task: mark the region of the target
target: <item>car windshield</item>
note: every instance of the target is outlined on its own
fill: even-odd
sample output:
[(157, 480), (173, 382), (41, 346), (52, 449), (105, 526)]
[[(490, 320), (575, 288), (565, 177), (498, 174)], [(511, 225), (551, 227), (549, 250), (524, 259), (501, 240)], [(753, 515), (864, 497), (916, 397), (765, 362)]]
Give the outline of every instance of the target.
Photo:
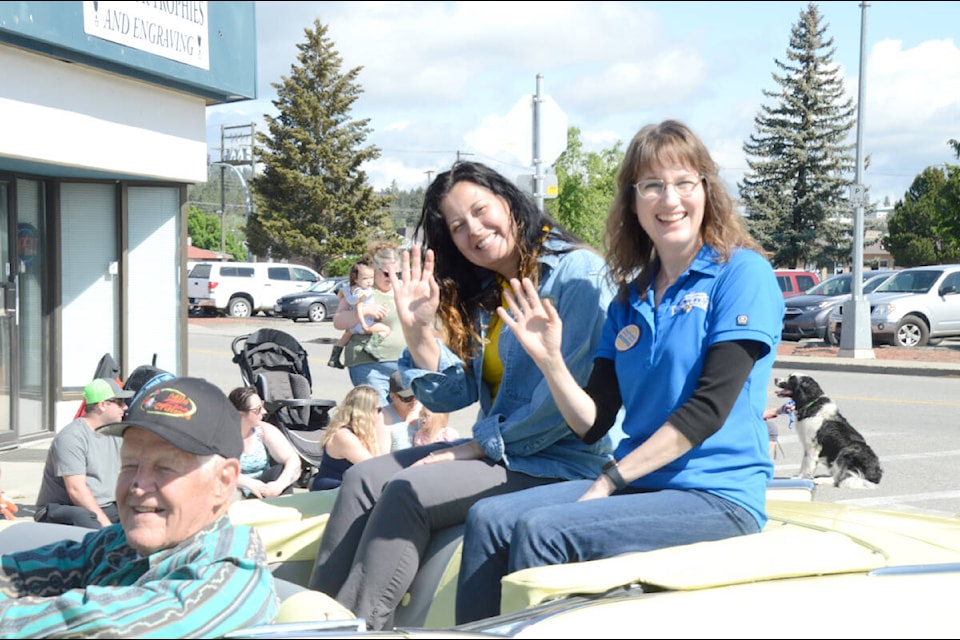
[(890, 275), (885, 275), (881, 276), (874, 276), (866, 281), (863, 286), (863, 293), (869, 293), (874, 291), (882, 284), (890, 278)]
[(891, 292), (914, 293), (927, 293), (943, 272), (936, 270), (911, 271), (906, 270), (896, 274), (884, 282), (874, 290), (878, 293)]
[(851, 285), (852, 277), (848, 275), (842, 275), (825, 280), (806, 291), (805, 295), (813, 295), (832, 296), (845, 295), (851, 293)]
[(336, 285), (338, 281), (333, 279), (326, 279), (318, 281), (308, 289), (312, 292), (323, 293), (331, 291)]

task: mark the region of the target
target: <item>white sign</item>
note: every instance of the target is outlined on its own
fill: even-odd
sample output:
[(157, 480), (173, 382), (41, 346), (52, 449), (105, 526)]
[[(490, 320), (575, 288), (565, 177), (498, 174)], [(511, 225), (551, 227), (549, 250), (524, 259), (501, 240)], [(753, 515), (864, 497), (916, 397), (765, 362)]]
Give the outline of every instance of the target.
[[(566, 148), (567, 138), (567, 116), (550, 96), (541, 96), (540, 111), (540, 163), (551, 166)], [(533, 95), (528, 95), (521, 98), (506, 116), (508, 131), (506, 146), (520, 161), (529, 166), (533, 166)]]
[(559, 196), (558, 179), (555, 174), (547, 174), (542, 176), (543, 194), (536, 194), (536, 176), (531, 174), (517, 176), (516, 185), (523, 191), (531, 195), (536, 196), (540, 195), (545, 199), (553, 199)]
[(209, 70), (208, 1), (163, 2), (83, 1), (84, 29), (86, 34), (193, 66)]
[(864, 185), (856, 184), (849, 185), (849, 199), (853, 207), (860, 207), (864, 205), (865, 189)]

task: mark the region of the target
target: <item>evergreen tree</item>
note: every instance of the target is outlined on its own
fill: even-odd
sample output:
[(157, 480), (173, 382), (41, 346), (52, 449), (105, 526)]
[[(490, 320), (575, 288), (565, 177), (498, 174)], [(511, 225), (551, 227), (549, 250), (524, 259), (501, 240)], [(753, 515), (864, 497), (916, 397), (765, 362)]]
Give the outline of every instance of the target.
[(816, 4), (810, 3), (792, 29), (786, 63), (774, 60), (781, 74), (774, 73), (773, 78), (781, 88), (778, 92), (764, 90), (762, 94), (776, 102), (772, 107), (764, 105), (755, 120), (755, 131), (744, 145), (749, 170), (738, 187), (750, 231), (771, 255), (771, 260), (776, 267), (833, 267), (835, 261), (849, 262), (852, 245), (851, 207), (846, 196), (851, 180), (843, 177), (854, 169), (853, 145), (844, 143), (856, 120), (852, 99), (844, 97), (842, 80), (832, 59), (834, 54), (833, 39), (826, 36), (827, 25), (822, 25)]
[(363, 91), (356, 82), (361, 66), (341, 72), (342, 58), (327, 35), (328, 28), (316, 19), (313, 29), (305, 29), (305, 42), (298, 45), (297, 64), (291, 67), (291, 75), (273, 84), (278, 96), (273, 102), (279, 113), (277, 117), (266, 116), (268, 133), (258, 131), (255, 157), (264, 170), (251, 180), (256, 206), (247, 230), (248, 242), (253, 253), (279, 258), (299, 257), (310, 262), (320, 271), (329, 261), (351, 254), (363, 254), (369, 239), (392, 236), (386, 208), (390, 199), (375, 194), (359, 166), (380, 156), (380, 149), (364, 143), (370, 132), (369, 119), (355, 120), (350, 117), (351, 107)]
[(615, 188), (615, 181), (618, 168), (623, 156), (622, 144), (619, 140), (613, 148), (597, 152), (584, 152), (579, 129), (571, 126), (567, 133), (567, 146), (554, 165), (559, 193), (558, 198), (545, 201), (545, 210), (568, 229), (594, 248), (602, 249), (602, 234)]
[(425, 187), (420, 187), (410, 190), (401, 190), (394, 180), (390, 186), (382, 195), (389, 196), (390, 200), (389, 216), (391, 221), (391, 227), (399, 234), (405, 229), (409, 230), (415, 227), (420, 216), (425, 196)]

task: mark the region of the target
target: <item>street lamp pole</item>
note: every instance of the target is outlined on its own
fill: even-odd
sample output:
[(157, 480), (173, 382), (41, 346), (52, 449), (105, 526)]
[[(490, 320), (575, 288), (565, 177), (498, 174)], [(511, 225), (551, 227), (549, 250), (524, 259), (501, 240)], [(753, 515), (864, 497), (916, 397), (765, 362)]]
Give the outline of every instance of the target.
[(872, 347), (872, 334), (870, 320), (870, 310), (863, 293), (863, 250), (864, 208), (865, 190), (862, 183), (863, 165), (862, 139), (863, 135), (866, 74), (866, 16), (869, 3), (865, 1), (860, 4), (861, 18), (860, 58), (856, 147), (856, 169), (855, 182), (851, 190), (851, 203), (854, 207), (853, 260), (851, 299), (843, 305), (843, 318), (838, 356), (868, 359), (875, 357)]

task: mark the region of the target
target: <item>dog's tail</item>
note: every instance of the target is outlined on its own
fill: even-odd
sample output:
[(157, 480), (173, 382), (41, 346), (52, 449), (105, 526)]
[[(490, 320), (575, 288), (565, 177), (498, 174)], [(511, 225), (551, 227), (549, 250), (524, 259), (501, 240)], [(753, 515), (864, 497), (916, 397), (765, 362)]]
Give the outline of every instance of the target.
[(861, 473), (852, 470), (845, 473), (838, 473), (835, 479), (835, 486), (839, 488), (864, 489), (871, 489), (876, 488), (877, 484), (866, 479)]
[(880, 481), (882, 477), (882, 469), (875, 453), (867, 446), (863, 444), (857, 444), (842, 448), (833, 464), (835, 486), (842, 488), (874, 488)]

